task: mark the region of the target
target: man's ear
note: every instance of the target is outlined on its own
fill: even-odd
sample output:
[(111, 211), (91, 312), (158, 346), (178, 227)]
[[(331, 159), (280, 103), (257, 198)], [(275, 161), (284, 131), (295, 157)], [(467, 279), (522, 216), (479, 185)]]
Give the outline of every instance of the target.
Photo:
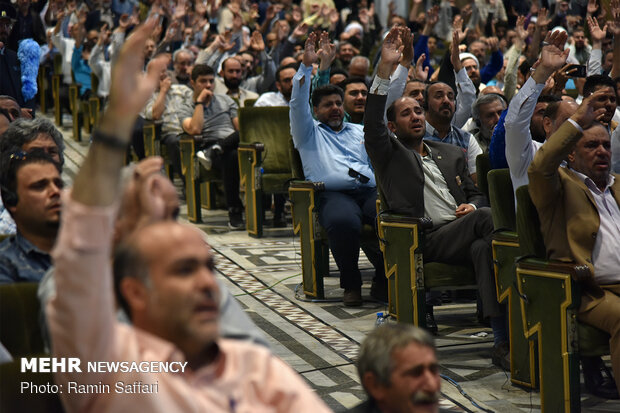
[(383, 384), (379, 382), (375, 374), (371, 372), (366, 372), (362, 378), (363, 387), (373, 399), (379, 402), (383, 401), (387, 396), (387, 388)]
[(397, 132), (396, 131), (396, 126), (393, 121), (388, 121), (387, 126), (389, 130), (393, 133)]
[(573, 163), (575, 160), (575, 151), (571, 152), (567, 157), (567, 161), (570, 163)]
[(132, 277), (126, 277), (121, 280), (120, 287), (120, 292), (127, 303), (131, 311), (132, 317), (134, 317), (142, 312), (146, 308), (148, 300), (148, 294), (147, 289), (143, 282), (136, 278)]
[(547, 136), (549, 136), (552, 128), (552, 122), (551, 118), (547, 117), (543, 117), (543, 128)]

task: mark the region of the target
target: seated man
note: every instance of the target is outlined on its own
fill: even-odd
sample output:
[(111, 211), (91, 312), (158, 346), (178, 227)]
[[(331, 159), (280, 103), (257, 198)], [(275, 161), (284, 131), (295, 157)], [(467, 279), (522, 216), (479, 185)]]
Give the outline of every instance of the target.
[[(619, 175), (610, 173), (611, 157), (611, 143), (607, 127), (596, 120), (605, 117), (606, 108), (597, 107), (601, 99), (605, 99), (606, 89), (600, 89), (584, 99), (578, 110), (550, 137), (536, 153), (528, 171), (530, 195), (540, 217), (541, 230), (550, 259), (573, 262), (589, 268), (591, 277), (579, 280), (583, 291), (578, 315), (579, 319), (609, 333), (612, 368), (615, 376), (620, 377), (620, 258), (620, 184)], [(616, 391), (602, 391), (614, 384), (600, 378), (600, 372), (590, 372), (585, 364), (584, 369), (585, 383), (589, 391), (604, 397), (618, 398), (619, 382), (616, 382)], [(593, 373), (600, 380), (588, 380)], [(565, 159), (569, 160), (564, 168), (560, 166)]]
[(494, 93), (488, 94), (481, 94), (475, 102), (472, 111), (472, 117), (476, 123), (477, 129), (473, 136), (477, 141), (483, 152), (487, 153), (491, 140), (494, 129), (507, 105), (505, 100), (501, 95)]
[(63, 184), (60, 174), (62, 168), (44, 150), (36, 148), (27, 153), (21, 150), (11, 153), (2, 153), (1, 193), (4, 204), (16, 224), (17, 233), (0, 243), (0, 284), (19, 282), (39, 282), (51, 264), (50, 252), (56, 240), (60, 216), (60, 194)]
[(348, 413), (380, 413), (430, 411), (438, 411), (439, 407), (440, 385), (441, 384), (434, 340), (428, 332), (412, 325), (399, 324), (386, 324), (375, 329), (368, 334), (361, 346), (356, 368), (362, 385), (370, 399), (349, 410)]
[[(193, 91), (187, 86), (174, 82), (164, 70), (161, 75), (159, 85), (155, 93), (147, 103), (143, 113), (144, 120), (162, 120), (161, 131), (162, 133), (161, 142), (166, 145), (167, 153), (172, 163), (174, 172), (183, 180), (180, 156), (179, 140), (183, 130), (181, 123), (183, 119), (180, 117), (182, 113), (182, 107), (193, 100)], [(186, 58), (182, 56), (181, 59)]]
[(190, 82), (194, 90), (192, 102), (186, 100), (179, 111), (183, 129), (187, 133), (193, 135), (202, 134), (203, 140), (199, 151), (197, 157), (208, 171), (214, 166), (221, 168), (223, 177), (226, 202), (229, 214), (229, 228), (234, 229), (245, 229), (242, 214), (243, 205), (239, 197), (239, 170), (237, 150), (239, 142), (237, 104), (228, 96), (214, 93), (214, 72), (212, 68), (206, 65), (198, 64), (193, 68)]
[[(39, 148), (45, 151), (62, 168), (64, 161), (63, 150), (64, 152), (64, 144), (62, 135), (51, 122), (44, 118), (39, 118), (31, 120), (17, 117), (15, 122), (5, 131), (0, 140), (0, 156), (20, 151), (28, 152), (33, 149)], [(16, 229), (15, 224), (9, 213), (5, 208), (0, 197), (0, 234), (15, 234)], [(18, 107), (11, 110), (10, 116), (20, 113)], [(14, 102), (8, 99), (4, 102)]]
[[(360, 244), (359, 240), (363, 223), (375, 225), (377, 196), (374, 173), (363, 145), (364, 136), (361, 125), (344, 122), (343, 93), (339, 86), (327, 85), (317, 88), (312, 95), (312, 104), (317, 120), (313, 119), (308, 103), (310, 90), (312, 66), (318, 58), (315, 46), (317, 35), (313, 33), (307, 39), (302, 63), (293, 80), (293, 89), (290, 104), (290, 119), (293, 142), (300, 154), (306, 179), (325, 183), (325, 191), (320, 192), (319, 222), (327, 231), (331, 252), (340, 271), (340, 284), (344, 291), (343, 303), (347, 306), (358, 306), (362, 304), (361, 288), (362, 282), (358, 263)], [(384, 266), (381, 254), (377, 244), (375, 248), (366, 248), (365, 253), (376, 269), (370, 296), (387, 302), (387, 280), (384, 275)], [(333, 47), (326, 32), (321, 33), (321, 53), (329, 53)]]
[(218, 78), (215, 79), (214, 93), (226, 95), (237, 100), (241, 107), (245, 106), (245, 101), (249, 99), (256, 99), (260, 96), (255, 92), (241, 87), (243, 73), (241, 62), (235, 57), (226, 58), (222, 63), (221, 70)]
[(368, 88), (363, 78), (350, 77), (339, 83), (338, 86), (342, 89), (344, 94), (343, 101), (343, 107), (346, 115), (348, 115), (348, 121), (352, 123), (362, 124), (363, 120), (368, 90)]
[[(122, 411), (136, 409), (143, 411), (244, 411), (325, 412), (330, 411), (300, 377), (281, 361), (262, 348), (251, 344), (218, 338), (218, 303), (220, 293), (213, 274), (214, 259), (201, 231), (173, 222), (146, 222), (116, 250), (113, 269), (110, 261), (113, 224), (119, 193), (120, 173), (135, 118), (152, 92), (166, 59), (157, 57), (146, 78), (139, 77), (142, 67), (139, 51), (157, 22), (154, 18), (134, 30), (121, 51), (114, 72), (110, 93), (110, 104), (102, 119), (100, 130), (95, 130), (89, 153), (75, 180), (72, 192), (67, 195), (59, 241), (53, 253), (56, 270), (57, 293), (47, 307), (54, 357), (76, 357), (83, 361), (147, 361), (176, 362), (180, 372), (57, 372), (54, 380), (68, 390), (71, 383), (107, 385), (110, 391), (89, 394), (64, 392), (60, 396), (67, 411)], [(113, 271), (118, 298), (129, 311), (134, 326), (123, 325), (114, 319)], [(165, 206), (157, 200), (161, 188), (152, 184), (149, 194), (154, 215), (163, 215)], [(125, 393), (136, 382), (151, 392)]]
[[(475, 270), (484, 318), (489, 317), (494, 336), (493, 363), (508, 370), (508, 338), (505, 317), (497, 300), (491, 248), (493, 225), (490, 210), (483, 194), (476, 188), (469, 175), (466, 159), (461, 149), (456, 146), (425, 140), (425, 114), (416, 99), (404, 96), (394, 102), (387, 110), (388, 127), (397, 138), (390, 137), (381, 116), (366, 116), (364, 122), (365, 144), (389, 210), (416, 217), (428, 217), (432, 218), (433, 228), (425, 234), (424, 261), (452, 264), (472, 264)], [(391, 30), (384, 42), (377, 74), (368, 96), (367, 113), (383, 113), (388, 91), (390, 73), (393, 66), (400, 58), (399, 48), (401, 43), (396, 30)], [(453, 46), (452, 55), (458, 54), (458, 48)]]

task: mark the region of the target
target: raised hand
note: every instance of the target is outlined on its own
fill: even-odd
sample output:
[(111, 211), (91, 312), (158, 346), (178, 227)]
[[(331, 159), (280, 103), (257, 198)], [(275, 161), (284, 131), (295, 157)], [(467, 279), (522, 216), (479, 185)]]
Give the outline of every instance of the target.
[(610, 3), (610, 7), (612, 18), (611, 20), (607, 22), (608, 27), (610, 31), (615, 35), (620, 35), (620, 1), (616, 0), (612, 0)]
[(599, 7), (597, 3), (597, 0), (588, 0), (587, 8), (587, 12), (588, 16), (593, 15), (595, 14)]
[(541, 8), (540, 10), (539, 8), (536, 24), (536, 28), (541, 29), (546, 28), (551, 23), (551, 19), (547, 17), (547, 9), (545, 8)]
[(526, 20), (525, 16), (518, 16), (515, 28), (517, 35), (518, 39), (523, 43), (528, 38), (529, 34), (528, 30), (524, 26), (525, 20)]
[(292, 33), (292, 36), (297, 39), (301, 38), (307, 34), (308, 30), (308, 24), (302, 22), (302, 23), (295, 27), (295, 28)]
[(315, 32), (311, 32), (308, 37), (305, 43), (303, 58), (303, 64), (307, 67), (309, 67), (317, 61), (318, 57), (316, 50), (316, 46), (315, 46), (317, 39), (317, 35)]
[(499, 40), (497, 37), (493, 36), (494, 37), (490, 37), (486, 38), (486, 42), (490, 49), (491, 53), (495, 52), (498, 50), (499, 44)]
[(453, 31), (453, 34), (455, 31), (458, 35), (458, 43), (460, 44), (465, 38), (469, 29), (467, 27), (464, 31), (463, 28), (463, 18), (459, 15), (457, 15), (454, 19), (452, 27)]
[(415, 66), (414, 77), (414, 79), (424, 82), (428, 79), (429, 67), (424, 67), (423, 64), (427, 56), (423, 53), (418, 59)]
[(334, 44), (330, 42), (329, 35), (327, 32), (323, 31), (320, 35), (319, 44), (320, 49), (317, 51), (320, 61), (320, 69), (324, 70), (330, 67), (336, 55), (336, 48)]
[(547, 34), (543, 43), (543, 47), (541, 53), (539, 69), (542, 68), (548, 69), (552, 72), (562, 67), (565, 63), (569, 53), (568, 49), (563, 49), (568, 36), (566, 32), (560, 31), (559, 30)]
[(144, 45), (158, 22), (157, 18), (149, 18), (147, 22), (136, 28), (125, 42), (119, 53), (117, 61), (112, 68), (109, 104), (102, 120), (101, 128), (104, 132), (113, 133), (120, 139), (129, 140), (132, 127), (139, 112), (143, 109), (159, 82), (160, 75), (167, 65), (170, 59), (169, 55), (161, 54), (151, 60), (148, 66), (146, 75), (143, 71), (144, 60), (143, 55)]
[(438, 21), (439, 6), (434, 6), (428, 10), (426, 14), (426, 23), (423, 30), (423, 34), (427, 36), (431, 34), (432, 30)]
[(400, 64), (406, 67), (410, 66), (413, 60), (414, 56), (413, 35), (408, 27), (400, 29), (400, 39), (403, 47), (402, 51), (402, 55), (400, 60)]
[(451, 46), (450, 44), (451, 52), (450, 59), (456, 73), (458, 73), (462, 68), (462, 64), (459, 56), (460, 52), (458, 38), (458, 33), (453, 32), (453, 36)]
[(593, 43), (601, 42), (606, 36), (607, 24), (601, 29), (599, 26), (597, 19), (589, 16), (587, 16), (587, 22), (588, 26), (592, 39)]
[(262, 36), (260, 32), (258, 31), (254, 31), (251, 36), (250, 43), (250, 49), (255, 50), (253, 51), (261, 52), (265, 50), (265, 44)]
[(390, 64), (391, 66), (398, 62), (400, 59), (405, 46), (402, 43), (400, 32), (399, 28), (392, 28), (384, 40), (383, 46), (381, 52), (381, 61)]
[(583, 100), (581, 104), (577, 110), (570, 118), (579, 124), (584, 130), (590, 127), (592, 123), (600, 119), (605, 113), (606, 109), (604, 108), (594, 109), (594, 103), (607, 92), (604, 88), (593, 93)]

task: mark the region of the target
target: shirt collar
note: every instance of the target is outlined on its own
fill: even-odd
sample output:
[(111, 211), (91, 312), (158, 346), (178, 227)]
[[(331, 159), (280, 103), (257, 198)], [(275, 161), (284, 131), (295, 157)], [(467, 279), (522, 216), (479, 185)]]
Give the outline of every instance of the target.
[(426, 134), (431, 135), (429, 136), (434, 136), (443, 141), (449, 137), (453, 130), (453, 126), (451, 124), (450, 126), (450, 130), (447, 135), (443, 138), (440, 138), (435, 128), (427, 121), (425, 121), (426, 123)]
[(18, 248), (22, 250), (27, 254), (34, 252), (45, 255), (50, 255), (47, 253), (42, 251), (24, 237), (22, 235), (18, 230), (15, 237), (15, 242)]
[(607, 184), (604, 190), (605, 191), (601, 191), (591, 178), (582, 173), (579, 172), (571, 168), (569, 168), (591, 191), (595, 190), (596, 192), (601, 193), (605, 193), (615, 182), (615, 178), (613, 174), (609, 173)]

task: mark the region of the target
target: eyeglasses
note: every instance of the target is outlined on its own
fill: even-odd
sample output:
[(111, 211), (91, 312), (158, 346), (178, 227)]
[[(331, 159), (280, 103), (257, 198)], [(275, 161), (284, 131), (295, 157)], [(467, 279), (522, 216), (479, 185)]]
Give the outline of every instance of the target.
[(358, 179), (362, 184), (365, 184), (369, 182), (370, 178), (356, 171), (351, 168), (349, 168), (348, 174), (350, 177)]

